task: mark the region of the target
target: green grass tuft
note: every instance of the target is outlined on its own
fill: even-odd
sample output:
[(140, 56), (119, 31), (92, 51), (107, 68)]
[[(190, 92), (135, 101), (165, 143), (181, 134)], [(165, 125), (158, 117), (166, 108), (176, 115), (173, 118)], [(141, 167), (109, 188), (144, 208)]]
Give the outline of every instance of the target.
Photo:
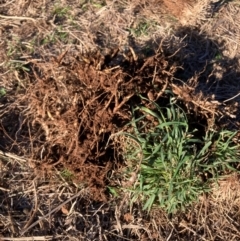
[[(134, 186), (130, 191), (132, 194), (132, 201), (141, 200), (144, 204), (144, 209), (150, 211), (153, 205), (157, 205), (164, 209), (169, 213), (174, 213), (180, 210), (184, 210), (186, 206), (197, 200), (202, 193), (210, 191), (210, 184), (221, 176), (234, 169), (234, 165), (239, 161), (239, 146), (233, 142), (233, 138), (237, 133), (223, 130), (218, 133), (211, 131), (206, 132), (202, 138), (196, 135), (196, 130), (190, 131), (187, 117), (183, 110), (175, 104), (171, 104), (166, 108), (161, 108), (154, 102), (154, 111), (145, 107), (138, 107), (133, 110), (133, 114), (134, 118), (132, 122), (135, 132), (132, 136), (141, 146), (143, 154), (143, 158), (138, 179)], [(126, 155), (130, 157), (135, 151), (133, 147)]]
[(72, 172), (71, 171), (67, 169), (63, 169), (60, 174), (62, 177), (63, 178), (67, 181), (71, 181), (74, 176)]

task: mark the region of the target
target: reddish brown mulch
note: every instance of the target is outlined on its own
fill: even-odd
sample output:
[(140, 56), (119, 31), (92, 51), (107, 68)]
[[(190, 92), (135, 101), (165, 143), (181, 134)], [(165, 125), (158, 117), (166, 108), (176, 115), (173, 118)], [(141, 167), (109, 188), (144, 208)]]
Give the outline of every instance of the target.
[[(118, 131), (131, 120), (131, 106), (140, 104), (141, 100), (138, 96), (140, 94), (153, 100), (157, 100), (161, 96), (166, 85), (170, 80), (175, 68), (168, 66), (168, 62), (163, 54), (156, 54), (150, 57), (139, 59), (131, 48), (125, 54), (119, 54), (117, 49), (104, 56), (99, 52), (93, 53), (86, 56), (73, 56), (73, 52), (64, 50), (63, 54), (46, 62), (30, 63), (29, 67), (32, 71), (23, 73), (21, 77), (29, 80), (26, 84), (26, 91), (21, 91), (9, 108), (2, 120), (2, 129), (6, 140), (5, 149), (14, 150), (16, 154), (21, 154), (32, 159), (32, 164), (38, 171), (49, 172), (54, 165), (62, 170), (68, 170), (74, 178), (75, 182), (92, 188), (95, 200), (107, 200), (104, 193), (106, 185), (106, 176), (116, 162), (114, 151), (111, 140), (107, 146), (110, 135)], [(15, 113), (14, 120), (9, 116), (10, 112)], [(119, 57), (122, 62), (118, 65)]]

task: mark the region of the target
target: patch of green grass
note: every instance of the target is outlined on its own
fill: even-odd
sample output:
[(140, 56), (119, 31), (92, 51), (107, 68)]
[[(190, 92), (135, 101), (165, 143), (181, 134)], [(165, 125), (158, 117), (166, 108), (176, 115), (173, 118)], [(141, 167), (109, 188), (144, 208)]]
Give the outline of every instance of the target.
[[(132, 194), (132, 201), (141, 200), (144, 204), (144, 209), (149, 211), (154, 204), (164, 209), (169, 213), (174, 213), (180, 210), (184, 210), (185, 207), (197, 200), (202, 193), (210, 191), (210, 184), (215, 181), (222, 175), (226, 174), (235, 169), (233, 167), (239, 160), (240, 154), (238, 145), (233, 142), (233, 138), (237, 133), (225, 130), (218, 132), (209, 131), (201, 137), (196, 135), (196, 130), (190, 131), (187, 116), (181, 108), (174, 104), (170, 104), (165, 108), (160, 107), (154, 102), (154, 111), (143, 106), (138, 107), (133, 110), (133, 119), (132, 124), (134, 128), (134, 134), (129, 135), (141, 145), (143, 156), (140, 173), (134, 186), (129, 190)], [(126, 153), (130, 157), (128, 161), (132, 160), (132, 154), (136, 153), (134, 147)], [(209, 177), (204, 181), (206, 175)], [(137, 145), (136, 150), (140, 150)]]
[(27, 66), (25, 61), (17, 60), (10, 60), (7, 64), (8, 67), (13, 70), (24, 71), (29, 72), (30, 70)]
[(2, 87), (0, 89), (0, 98), (5, 96), (6, 94), (6, 89)]
[(60, 26), (59, 28), (55, 30), (50, 34), (45, 37), (41, 42), (42, 45), (50, 44), (54, 44), (58, 42), (59, 41), (66, 44), (67, 42), (68, 44), (69, 34), (70, 33), (65, 32)]
[(55, 7), (53, 11), (53, 14), (59, 17), (63, 17), (69, 14), (69, 12), (71, 8), (68, 6), (67, 7), (59, 6), (58, 5), (56, 6)]
[(71, 181), (74, 175), (73, 174), (70, 170), (67, 169), (63, 169), (60, 173), (61, 176), (67, 181)]
[(100, 9), (106, 5), (106, 3), (104, 2), (98, 2), (100, 3), (92, 1), (92, 6), (94, 6), (96, 8)]
[(223, 57), (221, 53), (217, 53), (215, 57), (215, 60), (221, 60)]
[(20, 39), (21, 38), (16, 37), (12, 37), (14, 38), (10, 41), (10, 39), (7, 43), (7, 56), (11, 58), (12, 57), (13, 57), (17, 56), (21, 54), (21, 52), (23, 45)]
[(118, 197), (119, 195), (117, 188), (109, 186), (107, 187), (108, 189), (110, 194), (114, 197)]
[(66, 32), (62, 30), (61, 29), (61, 28), (55, 32), (55, 38), (60, 40), (62, 42), (67, 43), (69, 34)]
[(156, 24), (152, 21), (142, 21), (140, 22), (139, 22), (137, 26), (134, 28), (130, 28), (130, 33), (136, 37), (145, 36), (146, 36), (150, 33), (148, 33), (149, 28), (153, 26), (154, 25)]
[(16, 36), (12, 38), (14, 39), (8, 41), (7, 44), (7, 56), (11, 59), (18, 59), (20, 56), (25, 55), (31, 55), (34, 51), (34, 47), (36, 43), (35, 42), (35, 38), (29, 41), (25, 41)]

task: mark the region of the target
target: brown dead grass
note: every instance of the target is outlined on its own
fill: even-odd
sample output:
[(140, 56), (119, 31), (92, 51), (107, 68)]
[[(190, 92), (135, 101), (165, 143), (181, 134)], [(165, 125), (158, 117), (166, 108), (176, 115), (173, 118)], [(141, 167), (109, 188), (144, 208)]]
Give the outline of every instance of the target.
[[(169, 218), (162, 210), (153, 210), (149, 215), (142, 211), (140, 203), (129, 208), (129, 197), (123, 193), (117, 199), (106, 194), (106, 184), (119, 182), (111, 179), (120, 173), (123, 163), (120, 159), (116, 162), (111, 135), (121, 130), (124, 124), (130, 120), (129, 105), (140, 101), (134, 95), (137, 91), (154, 100), (163, 97), (164, 89), (171, 89), (186, 109), (198, 113), (197, 116), (209, 121), (208, 128), (213, 126), (211, 120), (217, 118), (223, 120), (218, 127), (229, 126), (235, 129), (239, 127), (239, 113), (238, 108), (239, 98), (239, 5), (238, 1), (221, 2), (217, 1), (178, 1), (178, 5), (172, 1), (89, 1), (13, 1), (0, 1), (0, 57), (0, 86), (6, 89), (8, 95), (0, 99), (1, 133), (0, 146), (1, 150), (0, 171), (0, 231), (2, 240), (29, 240), (79, 240), (240, 240), (239, 229), (239, 176), (231, 176), (221, 179), (210, 195), (201, 197), (197, 203), (184, 212)], [(157, 85), (158, 90), (152, 88), (153, 79)], [(178, 66), (184, 67), (182, 73)], [(31, 72), (26, 72), (24, 68), (28, 68)]]

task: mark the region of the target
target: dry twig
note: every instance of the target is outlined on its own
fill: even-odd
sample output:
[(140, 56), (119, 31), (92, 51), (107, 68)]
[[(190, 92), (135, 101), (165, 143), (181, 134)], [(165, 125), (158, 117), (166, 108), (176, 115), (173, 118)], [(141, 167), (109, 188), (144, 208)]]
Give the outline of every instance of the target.
[(74, 199), (80, 196), (80, 194), (84, 191), (82, 190), (81, 190), (78, 192), (70, 198), (59, 205), (48, 213), (32, 224), (25, 229), (22, 230), (20, 234), (23, 235), (29, 230), (35, 226), (40, 222), (48, 217), (53, 213), (59, 210), (65, 205)]

